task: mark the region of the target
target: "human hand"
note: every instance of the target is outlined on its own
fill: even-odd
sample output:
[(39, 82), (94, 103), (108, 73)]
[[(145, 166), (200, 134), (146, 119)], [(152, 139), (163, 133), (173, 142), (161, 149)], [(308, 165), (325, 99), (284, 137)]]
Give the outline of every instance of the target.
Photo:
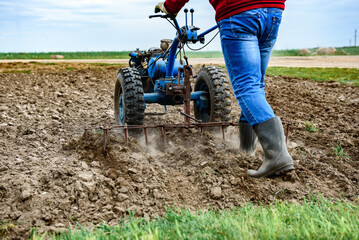
[(155, 13), (162, 12), (168, 14), (169, 14), (166, 9), (164, 5), (164, 2), (162, 2), (158, 3), (155, 7), (154, 13), (155, 11)]
[(162, 2), (158, 3), (155, 7), (154, 13), (155, 11), (155, 13), (162, 12), (164, 13), (172, 16), (171, 19), (173, 20), (175, 17), (176, 19), (177, 13), (176, 14), (170, 13), (168, 12), (164, 5), (164, 2)]

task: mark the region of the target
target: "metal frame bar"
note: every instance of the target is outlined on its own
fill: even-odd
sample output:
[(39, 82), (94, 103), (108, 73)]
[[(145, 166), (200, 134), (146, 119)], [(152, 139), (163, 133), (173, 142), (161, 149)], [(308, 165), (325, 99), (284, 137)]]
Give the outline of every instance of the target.
[[(226, 142), (225, 133), (225, 128), (231, 126), (238, 126), (238, 122), (209, 122), (205, 123), (199, 122), (195, 122), (197, 123), (193, 123), (187, 124), (188, 123), (172, 124), (165, 124), (143, 125), (118, 125), (94, 127), (90, 128), (85, 128), (84, 137), (85, 141), (88, 141), (89, 136), (88, 131), (91, 130), (102, 130), (103, 134), (103, 150), (106, 155), (106, 149), (108, 141), (108, 136), (109, 132), (113, 129), (124, 129), (125, 144), (128, 148), (129, 139), (129, 135), (128, 133), (129, 129), (143, 129), (143, 134), (144, 132), (146, 146), (148, 146), (148, 133), (147, 129), (151, 128), (154, 129), (161, 129), (161, 133), (163, 140), (165, 148), (167, 143), (166, 133), (166, 129), (181, 129), (181, 135), (183, 138), (183, 129), (198, 128), (202, 133), (204, 128), (215, 127), (219, 127), (222, 134), (223, 141)], [(283, 124), (286, 124), (286, 134), (285, 132), (286, 140), (288, 144), (290, 127), (291, 123), (283, 122)], [(187, 114), (181, 114), (190, 119), (194, 120), (192, 116), (187, 116)], [(195, 121), (200, 121), (199, 119)]]

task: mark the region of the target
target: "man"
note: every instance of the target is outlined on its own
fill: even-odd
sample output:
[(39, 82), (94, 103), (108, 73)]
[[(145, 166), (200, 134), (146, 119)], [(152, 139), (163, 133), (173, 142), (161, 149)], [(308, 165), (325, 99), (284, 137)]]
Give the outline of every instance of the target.
[[(271, 52), (276, 41), (285, 0), (209, 0), (216, 11), (216, 19), (220, 32), (222, 48), (227, 68), (235, 96), (238, 101), (241, 108), (241, 114), (239, 122), (240, 142), (240, 149), (246, 153), (250, 153), (255, 150), (258, 137), (264, 151), (264, 161), (258, 171), (252, 170), (248, 170), (248, 174), (253, 177), (265, 177), (280, 174), (294, 169), (293, 161), (287, 150), (282, 124), (280, 118), (274, 115), (273, 111), (266, 99), (264, 89), (264, 78)], [(161, 11), (167, 14), (171, 14), (176, 15), (180, 10), (189, 0), (167, 0), (156, 5), (155, 12)]]

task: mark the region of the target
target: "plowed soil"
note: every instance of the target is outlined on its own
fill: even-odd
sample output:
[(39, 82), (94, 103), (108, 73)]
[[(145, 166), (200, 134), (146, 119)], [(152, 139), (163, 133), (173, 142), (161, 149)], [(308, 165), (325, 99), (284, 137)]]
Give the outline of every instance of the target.
[[(82, 224), (103, 222), (114, 224), (129, 211), (135, 211), (135, 215), (150, 218), (163, 213), (166, 206), (183, 206), (194, 210), (198, 208), (232, 208), (248, 201), (266, 203), (276, 200), (299, 201), (312, 194), (321, 194), (329, 198), (342, 198), (358, 202), (359, 186), (359, 88), (334, 82), (315, 82), (300, 79), (279, 77), (267, 78), (267, 96), (276, 113), (283, 121), (291, 123), (288, 148), (295, 161), (296, 170), (284, 176), (256, 180), (247, 176), (246, 169), (260, 167), (263, 155), (261, 147), (251, 156), (242, 155), (238, 149), (238, 130), (232, 126), (226, 130), (226, 141), (215, 131), (185, 130), (182, 138), (179, 131), (167, 130), (168, 147), (164, 148), (160, 130), (150, 131), (150, 144), (147, 149), (143, 138), (131, 138), (127, 148), (121, 131), (110, 131), (107, 156), (102, 153), (102, 131), (91, 131), (87, 142), (83, 140), (84, 127), (113, 124), (113, 91), (118, 65), (110, 65), (75, 63), (0, 63), (0, 220), (18, 225), (9, 236), (16, 238), (29, 235), (30, 226), (39, 226), (41, 230), (61, 230), (78, 222)], [(180, 123), (184, 119), (179, 113), (183, 106), (168, 107), (168, 114), (164, 116), (146, 116), (146, 123)], [(236, 100), (232, 98), (232, 120), (237, 122), (240, 112)], [(147, 112), (163, 112), (162, 106), (148, 105)], [(308, 132), (304, 126), (308, 120), (320, 131)]]

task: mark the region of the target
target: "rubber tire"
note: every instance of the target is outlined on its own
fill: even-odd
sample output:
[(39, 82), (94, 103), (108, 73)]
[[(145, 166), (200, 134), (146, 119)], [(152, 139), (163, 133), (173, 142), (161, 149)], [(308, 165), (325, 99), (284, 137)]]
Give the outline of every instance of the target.
[(231, 117), (230, 115), (231, 111), (231, 101), (230, 94), (229, 81), (225, 78), (224, 71), (218, 67), (212, 66), (202, 67), (197, 76), (195, 84), (194, 91), (203, 91), (204, 85), (208, 90), (209, 106), (209, 110), (206, 116), (203, 116), (203, 114), (200, 114), (200, 109), (194, 103), (194, 112), (196, 119), (200, 119), (203, 122), (217, 122), (221, 121), (226, 122), (230, 121)]
[(144, 125), (145, 109), (144, 94), (140, 75), (138, 71), (134, 68), (123, 68), (118, 71), (116, 81), (114, 95), (114, 106), (115, 120), (116, 124), (121, 124), (119, 117), (120, 112), (119, 109), (120, 98), (120, 94), (123, 94), (123, 114), (124, 112), (123, 124), (126, 123), (129, 125)]

